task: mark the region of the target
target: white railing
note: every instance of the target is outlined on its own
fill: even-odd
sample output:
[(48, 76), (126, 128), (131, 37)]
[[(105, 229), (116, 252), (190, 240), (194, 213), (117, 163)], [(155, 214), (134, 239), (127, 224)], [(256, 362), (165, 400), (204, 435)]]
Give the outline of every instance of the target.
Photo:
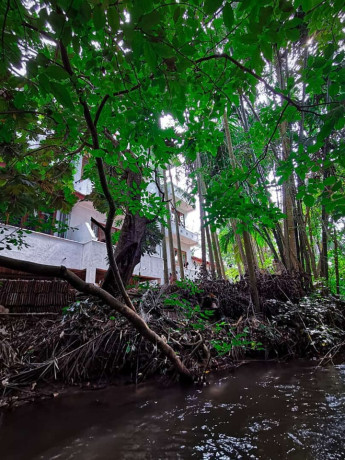
[[(198, 234), (187, 229), (180, 225), (179, 226), (179, 231), (180, 235), (192, 240), (196, 243), (198, 243)], [(174, 225), (172, 225), (172, 230), (173, 234), (176, 234), (176, 226)], [(166, 235), (168, 234), (166, 229)]]
[(179, 231), (180, 235), (182, 235), (193, 240), (193, 241), (198, 242), (198, 234), (187, 229), (181, 226), (179, 226)]

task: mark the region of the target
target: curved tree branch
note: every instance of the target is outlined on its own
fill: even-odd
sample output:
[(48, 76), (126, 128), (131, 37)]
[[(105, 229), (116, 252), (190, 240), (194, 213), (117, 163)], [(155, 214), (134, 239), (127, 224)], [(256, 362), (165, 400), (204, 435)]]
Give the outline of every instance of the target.
[[(115, 216), (116, 210), (115, 204), (113, 198), (109, 189), (102, 158), (96, 156), (96, 163), (99, 177), (103, 193), (108, 203), (109, 210), (104, 231), (105, 235), (107, 252), (110, 268), (113, 273), (116, 282), (120, 292), (124, 299), (127, 306), (135, 312), (135, 308), (130, 299), (123, 284), (117, 264), (114, 255), (111, 230)], [(99, 140), (97, 130), (97, 123), (102, 110), (109, 97), (104, 97), (97, 111), (94, 122), (93, 120), (88, 105), (81, 91), (75, 88), (77, 93), (80, 105), (83, 107), (84, 115), (86, 122), (92, 138), (92, 149), (99, 150)], [(59, 44), (62, 61), (65, 69), (71, 77), (74, 75), (65, 45), (60, 40)]]
[(274, 94), (279, 96), (286, 100), (290, 105), (294, 106), (297, 110), (314, 114), (314, 115), (319, 116), (319, 114), (313, 111), (307, 110), (301, 105), (290, 97), (285, 94), (272, 86), (262, 77), (252, 70), (242, 64), (231, 56), (225, 53), (215, 54), (200, 58), (193, 62), (200, 63), (211, 60), (225, 59), (231, 62), (239, 68), (244, 72), (249, 74), (253, 76), (257, 80), (261, 82), (265, 87), (267, 89)]
[(192, 382), (192, 377), (190, 372), (184, 365), (171, 347), (167, 344), (165, 340), (148, 327), (145, 321), (135, 312), (130, 308), (115, 298), (105, 290), (91, 283), (87, 283), (80, 278), (74, 273), (63, 266), (54, 266), (13, 259), (8, 257), (0, 256), (0, 266), (14, 270), (24, 271), (33, 274), (48, 276), (66, 280), (76, 289), (81, 292), (92, 295), (98, 298), (122, 315), (129, 321), (142, 336), (159, 348), (162, 352), (171, 362), (179, 373), (181, 377), (188, 381)]

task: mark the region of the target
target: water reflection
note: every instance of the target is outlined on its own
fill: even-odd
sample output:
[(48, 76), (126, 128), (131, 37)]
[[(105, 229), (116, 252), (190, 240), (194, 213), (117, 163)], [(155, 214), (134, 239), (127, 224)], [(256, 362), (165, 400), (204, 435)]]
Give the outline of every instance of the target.
[(67, 397), (30, 406), (5, 414), (0, 432), (1, 460), (57, 459), (73, 459), (94, 460), (107, 459), (185, 459), (190, 458), (215, 459), (327, 459), (344, 459), (345, 445), (345, 364), (324, 369), (316, 369), (310, 365), (293, 363), (277, 365), (260, 363), (242, 368), (227, 377), (217, 378), (208, 386), (201, 389), (183, 389), (179, 387), (162, 389), (152, 386), (143, 386), (136, 390), (132, 388), (112, 388), (99, 392)]

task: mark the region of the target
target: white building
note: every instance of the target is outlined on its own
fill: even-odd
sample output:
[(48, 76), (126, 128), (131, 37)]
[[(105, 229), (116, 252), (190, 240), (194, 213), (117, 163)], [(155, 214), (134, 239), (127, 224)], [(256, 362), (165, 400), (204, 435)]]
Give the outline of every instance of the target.
[[(2, 250), (1, 255), (22, 260), (58, 266), (63, 265), (76, 272), (88, 282), (97, 283), (102, 280), (108, 267), (106, 249), (101, 230), (91, 222), (91, 217), (101, 224), (105, 224), (106, 217), (95, 209), (90, 201), (87, 201), (83, 198), (91, 192), (92, 184), (88, 179), (82, 180), (82, 161), (80, 161), (75, 176), (75, 190), (80, 200), (74, 206), (69, 215), (62, 215), (59, 210), (56, 214), (56, 220), (62, 220), (69, 225), (69, 229), (64, 235), (40, 233), (34, 231), (24, 238), (29, 247), (22, 247), (20, 251), (15, 247), (11, 250)], [(195, 278), (198, 259), (192, 257), (191, 248), (198, 245), (198, 234), (191, 231), (185, 227), (186, 217), (194, 208), (186, 202), (176, 188), (175, 193), (178, 204), (177, 209), (180, 221), (179, 230), (183, 255), (185, 277)], [(157, 254), (151, 255), (145, 254), (141, 259), (140, 263), (135, 267), (134, 274), (138, 276), (140, 280), (155, 280), (159, 283), (163, 282), (163, 269), (162, 248), (158, 245)], [(172, 225), (174, 248), (177, 248), (175, 221)], [(165, 235), (168, 251), (168, 265), (170, 274), (170, 267), (168, 234), (166, 230)], [(7, 226), (7, 232), (15, 232), (15, 227)], [(179, 271), (177, 257), (175, 257), (178, 273)], [(153, 188), (149, 191), (155, 192)]]

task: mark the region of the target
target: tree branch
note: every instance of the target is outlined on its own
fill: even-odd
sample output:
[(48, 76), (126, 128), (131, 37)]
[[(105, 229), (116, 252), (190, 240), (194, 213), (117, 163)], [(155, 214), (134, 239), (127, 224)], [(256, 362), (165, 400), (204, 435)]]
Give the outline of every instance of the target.
[[(107, 252), (110, 269), (112, 271), (120, 292), (124, 299), (127, 306), (135, 312), (135, 308), (130, 299), (123, 284), (117, 264), (114, 256), (111, 231), (116, 211), (115, 204), (109, 189), (102, 158), (96, 156), (96, 164), (101, 185), (103, 193), (108, 203), (109, 210), (104, 231), (105, 235)], [(92, 138), (92, 149), (99, 150), (99, 140), (96, 125), (92, 118), (88, 105), (81, 91), (75, 88), (78, 96), (79, 102), (83, 108), (85, 119)], [(64, 67), (71, 77), (74, 75), (69, 59), (67, 51), (61, 40), (59, 44), (61, 55)], [(97, 112), (95, 120), (97, 122), (100, 114), (108, 98), (104, 97)]]
[(181, 376), (189, 381), (193, 381), (190, 373), (178, 357), (172, 348), (161, 337), (148, 327), (145, 321), (134, 311), (114, 297), (102, 288), (90, 283), (85, 282), (75, 274), (64, 266), (55, 266), (24, 261), (0, 256), (0, 266), (14, 270), (24, 271), (33, 274), (48, 276), (66, 280), (76, 289), (81, 292), (93, 295), (103, 301), (112, 308), (128, 319), (128, 320), (142, 336), (159, 348), (163, 353), (170, 360)]
[(50, 119), (54, 121), (55, 125), (59, 123), (51, 116), (43, 112), (39, 112), (32, 110), (11, 110), (9, 111), (2, 111), (1, 110), (0, 115), (5, 115), (18, 114), (25, 113), (37, 115), (41, 115)]
[(276, 89), (268, 83), (267, 83), (265, 79), (252, 70), (248, 68), (235, 59), (229, 55), (225, 53), (215, 54), (201, 58), (197, 59), (194, 63), (200, 63), (214, 59), (218, 60), (219, 59), (226, 59), (234, 64), (244, 72), (249, 74), (253, 76), (257, 80), (261, 82), (265, 87), (267, 89), (274, 94), (280, 96), (285, 100), (291, 105), (295, 107), (297, 110), (307, 112), (319, 116), (319, 114), (313, 111), (305, 110), (304, 111), (304, 107), (290, 97), (286, 95), (280, 91)]
[(246, 181), (250, 175), (265, 158), (267, 154), (270, 145), (278, 128), (281, 121), (285, 112), (289, 105), (289, 103), (286, 103), (279, 116), (274, 128), (268, 141), (265, 146), (263, 153), (256, 160), (252, 167), (250, 168), (242, 182)]
[(5, 59), (5, 55), (4, 38), (7, 18), (10, 7), (10, 0), (7, 0), (6, 10), (5, 11), (3, 23), (2, 27), (1, 40), (2, 46), (2, 50), (3, 60)]
[(104, 96), (103, 100), (102, 100), (100, 105), (98, 109), (97, 110), (94, 121), (94, 126), (96, 127), (100, 116), (103, 109), (106, 103), (109, 98), (109, 97), (108, 93), (106, 96)]
[(105, 228), (103, 224), (99, 223), (97, 220), (92, 217), (91, 218), (91, 222), (95, 224), (97, 226), (104, 232), (105, 232)]
[(21, 24), (25, 27), (37, 32), (44, 37), (53, 42), (57, 44), (58, 44), (58, 40), (48, 33), (39, 29), (36, 27), (26, 22), (24, 22)]

